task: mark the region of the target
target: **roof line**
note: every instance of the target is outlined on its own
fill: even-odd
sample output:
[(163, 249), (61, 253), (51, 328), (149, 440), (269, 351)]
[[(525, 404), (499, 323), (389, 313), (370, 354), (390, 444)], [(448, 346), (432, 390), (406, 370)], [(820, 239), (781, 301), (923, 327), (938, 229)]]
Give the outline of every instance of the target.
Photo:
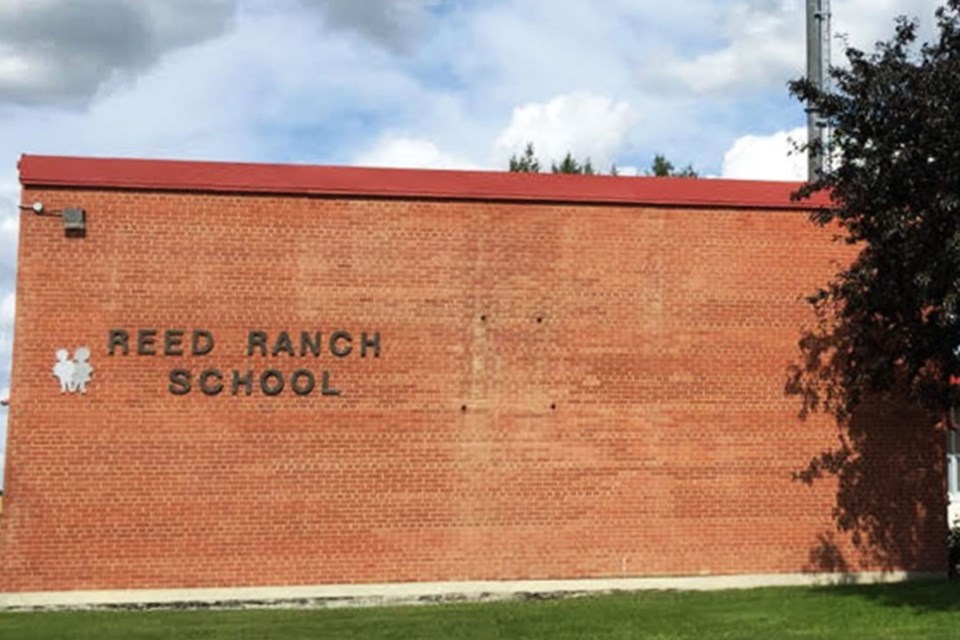
[(19, 161), (20, 181), (24, 187), (89, 188), (132, 190), (357, 197), (619, 204), (808, 210), (830, 204), (825, 196), (798, 202), (790, 197), (802, 183), (709, 179), (594, 176), (510, 173), (506, 172), (397, 169), (286, 164), (269, 164), (23, 155)]

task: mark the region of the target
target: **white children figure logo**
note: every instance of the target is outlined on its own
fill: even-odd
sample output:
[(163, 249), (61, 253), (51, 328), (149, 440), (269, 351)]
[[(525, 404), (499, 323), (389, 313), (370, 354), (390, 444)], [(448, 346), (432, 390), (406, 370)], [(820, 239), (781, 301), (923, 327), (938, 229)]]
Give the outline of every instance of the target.
[(69, 359), (69, 352), (65, 349), (59, 349), (56, 353), (57, 361), (53, 368), (53, 375), (58, 378), (61, 388), (61, 393), (86, 393), (86, 386), (92, 378), (93, 368), (89, 362), (90, 352), (87, 347), (78, 347), (74, 353), (74, 359)]
[(75, 366), (73, 379), (76, 389), (81, 393), (86, 393), (86, 384), (92, 379), (93, 368), (89, 361), (90, 353), (88, 347), (80, 347), (76, 349), (74, 356), (75, 360)]

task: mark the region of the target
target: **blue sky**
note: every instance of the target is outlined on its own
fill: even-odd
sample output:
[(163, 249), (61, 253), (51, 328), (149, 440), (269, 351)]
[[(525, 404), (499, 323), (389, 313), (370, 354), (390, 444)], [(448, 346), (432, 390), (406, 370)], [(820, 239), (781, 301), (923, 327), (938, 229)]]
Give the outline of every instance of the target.
[[(627, 172), (647, 167), (656, 152), (709, 176), (766, 179), (801, 179), (805, 160), (788, 154), (789, 140), (803, 138), (804, 111), (786, 94), (786, 82), (804, 72), (805, 0), (457, 0), (0, 0), (0, 390), (8, 387), (14, 311), (18, 193), (16, 162), (21, 153), (447, 168), (503, 169), (510, 155), (531, 140), (547, 163), (569, 151), (604, 170), (614, 163)], [(893, 18), (901, 13), (921, 19), (922, 34), (930, 34), (936, 0), (833, 0), (834, 31), (856, 46), (868, 48), (892, 33)], [(1, 418), (0, 445), (6, 440)]]

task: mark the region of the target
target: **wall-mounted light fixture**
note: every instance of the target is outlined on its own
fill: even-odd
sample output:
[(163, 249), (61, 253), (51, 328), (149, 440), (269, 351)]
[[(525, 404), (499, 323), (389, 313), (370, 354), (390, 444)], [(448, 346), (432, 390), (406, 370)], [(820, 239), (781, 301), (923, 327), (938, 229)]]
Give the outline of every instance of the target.
[(62, 212), (62, 216), (64, 224), (64, 229), (68, 232), (81, 232), (85, 230), (85, 210), (81, 208), (67, 208)]
[(86, 213), (84, 209), (79, 207), (70, 207), (60, 210), (47, 211), (42, 202), (38, 201), (28, 205), (22, 203), (19, 207), (21, 210), (30, 211), (39, 216), (60, 217), (63, 221), (64, 229), (67, 235), (73, 237), (84, 236), (86, 228)]
[(44, 206), (42, 202), (37, 201), (29, 205), (25, 205), (21, 204), (19, 208), (22, 210), (29, 210), (39, 215), (44, 215)]

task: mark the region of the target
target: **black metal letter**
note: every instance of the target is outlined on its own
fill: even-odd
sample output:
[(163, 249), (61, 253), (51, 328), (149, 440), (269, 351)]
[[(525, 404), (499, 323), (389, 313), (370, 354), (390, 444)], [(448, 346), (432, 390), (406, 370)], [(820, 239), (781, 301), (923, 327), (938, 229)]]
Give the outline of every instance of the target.
[(183, 356), (182, 342), (184, 331), (182, 330), (167, 330), (164, 335), (164, 356)]
[(322, 372), (322, 378), (321, 389), (322, 395), (327, 396), (338, 396), (341, 394), (340, 390), (332, 388), (330, 385), (330, 372), (326, 370)]
[(129, 351), (129, 338), (127, 330), (111, 329), (108, 335), (108, 354), (112, 356), (115, 352), (116, 347), (120, 347), (123, 355), (128, 355)]
[(374, 357), (379, 359), (380, 355), (380, 333), (379, 332), (372, 334), (372, 337), (368, 337), (368, 333), (361, 333), (361, 357), (366, 357), (368, 348), (372, 348)]
[(235, 396), (238, 394), (239, 387), (242, 386), (245, 388), (245, 395), (250, 396), (253, 392), (253, 371), (249, 369), (243, 377), (238, 370), (233, 370), (232, 375), (231, 393)]
[[(291, 379), (291, 387), (296, 395), (303, 396), (310, 394), (314, 390), (316, 383), (315, 377), (312, 372), (306, 369), (298, 369), (293, 372)], [(302, 386), (298, 385), (298, 381), (302, 378), (306, 379), (306, 385)]]
[(209, 354), (214, 349), (214, 339), (213, 335), (210, 331), (202, 329), (195, 329), (192, 334), (192, 354), (195, 356), (201, 356)]
[(137, 342), (137, 355), (156, 355), (155, 346), (155, 341), (157, 333), (156, 329), (142, 329), (138, 331)]
[(267, 356), (267, 334), (262, 331), (248, 331), (247, 354), (248, 357), (253, 355), (255, 347), (260, 349), (260, 356)]
[(170, 381), (168, 388), (170, 392), (175, 395), (187, 395), (191, 390), (191, 374), (190, 370), (184, 369), (172, 369), (169, 376)]
[[(217, 369), (205, 369), (200, 375), (198, 379), (200, 390), (206, 395), (218, 395), (223, 389), (223, 377), (221, 372)], [(208, 379), (213, 378), (218, 382), (213, 386), (208, 386)]]
[[(350, 333), (346, 331), (337, 331), (332, 333), (329, 339), (329, 350), (333, 355), (341, 358), (349, 355), (352, 350), (352, 337)], [(345, 342), (346, 346), (342, 348), (338, 347), (337, 343), (341, 340)]]
[(273, 357), (285, 352), (292, 356), (296, 355), (294, 349), (291, 339), (286, 331), (282, 331), (277, 337), (274, 347), (271, 354)]
[(321, 332), (316, 332), (311, 340), (311, 335), (307, 332), (301, 332), (301, 345), (300, 356), (306, 356), (308, 351), (318, 358), (321, 352)]
[[(270, 368), (262, 373), (259, 380), (261, 389), (264, 394), (270, 396), (275, 396), (280, 394), (284, 387), (284, 380), (281, 372)], [(275, 384), (271, 385), (267, 382), (272, 378), (275, 380)]]

